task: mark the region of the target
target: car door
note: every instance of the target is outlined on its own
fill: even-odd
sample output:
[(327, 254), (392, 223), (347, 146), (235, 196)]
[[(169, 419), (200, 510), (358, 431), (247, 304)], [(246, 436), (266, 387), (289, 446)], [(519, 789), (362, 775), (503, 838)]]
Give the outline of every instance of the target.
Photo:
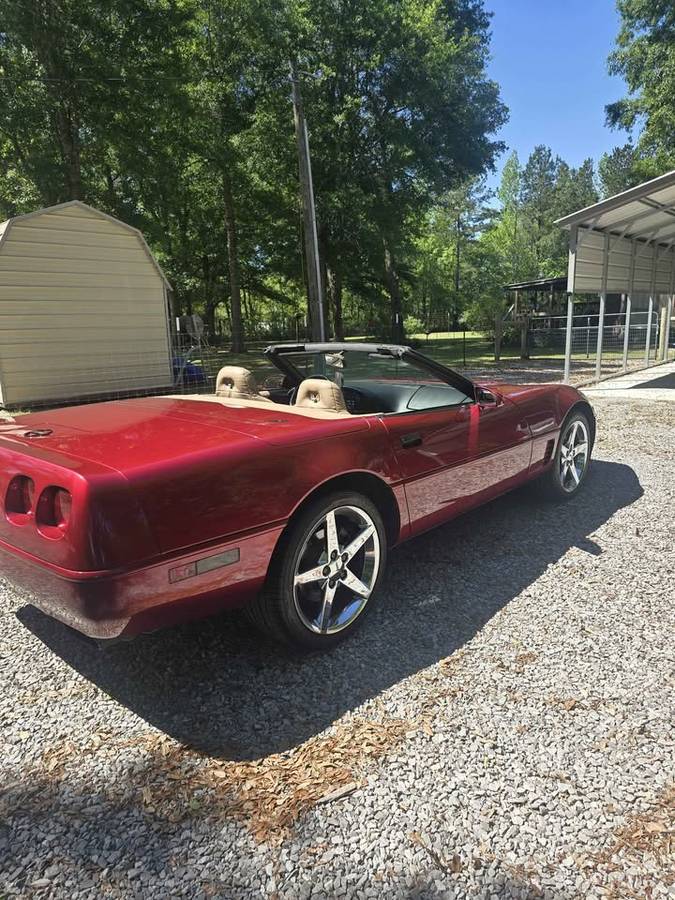
[[(513, 402), (492, 392), (489, 398), (485, 392), (480, 403), (469, 400), (450, 406), (438, 406), (385, 415), (381, 418), (389, 434), (404, 482), (409, 511), (412, 535), (426, 530), (453, 516), (510, 488), (526, 478), (530, 463), (531, 439), (529, 428)], [(424, 396), (418, 398), (418, 403), (424, 402)]]

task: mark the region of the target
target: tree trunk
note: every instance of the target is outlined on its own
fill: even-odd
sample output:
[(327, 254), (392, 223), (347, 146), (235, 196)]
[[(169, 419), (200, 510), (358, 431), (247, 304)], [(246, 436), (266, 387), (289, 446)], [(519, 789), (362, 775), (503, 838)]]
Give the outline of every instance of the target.
[(69, 111), (59, 108), (56, 113), (57, 129), (64, 159), (65, 173), (69, 200), (78, 200), (82, 198), (82, 188), (79, 134), (79, 123), (73, 121)]
[(529, 320), (526, 316), (521, 321), (521, 349), (520, 358), (523, 360), (528, 360), (529, 358), (528, 340)]
[(204, 255), (202, 258), (202, 268), (204, 288), (203, 321), (208, 333), (209, 339), (213, 339), (215, 332), (215, 312), (219, 302), (218, 298), (215, 291), (215, 283), (214, 271), (208, 256)]
[(229, 173), (225, 169), (223, 173), (222, 186), (223, 207), (227, 239), (228, 262), (230, 293), (230, 306), (232, 338), (231, 346), (232, 352), (239, 353), (244, 350), (244, 336), (241, 309), (241, 283), (238, 253), (236, 221)]
[(461, 217), (458, 213), (456, 220), (456, 237), (455, 260), (454, 287), (454, 300), (452, 310), (452, 320), (453, 330), (457, 330), (459, 322), (458, 312), (459, 302), (459, 295), (461, 279), (460, 272), (461, 239), (462, 235), (461, 224)]
[(208, 334), (209, 341), (213, 341), (215, 337), (215, 313), (217, 305), (217, 301), (213, 298), (210, 298), (204, 306), (204, 321)]
[(325, 339), (329, 339), (330, 323), (330, 304), (327, 287), (328, 279), (328, 273), (327, 254), (324, 241), (320, 241), (320, 282), (321, 286), (320, 295), (320, 301), (322, 305)]
[(391, 333), (393, 342), (403, 342), (405, 338), (405, 334), (403, 325), (402, 308), (400, 285), (395, 262), (391, 248), (387, 238), (383, 238), (384, 250), (384, 259), (386, 283), (390, 298), (391, 322)]
[(62, 158), (68, 200), (78, 200), (83, 198), (80, 152), (81, 148), (80, 137), (79, 92), (77, 83), (70, 74), (68, 64), (63, 51), (53, 39), (53, 32), (57, 19), (61, 15), (56, 4), (48, 4), (41, 9), (36, 10), (35, 25), (35, 49), (37, 57), (44, 68), (47, 81), (47, 89), (51, 97), (53, 106), (50, 115)]
[(340, 271), (329, 263), (327, 266), (327, 279), (328, 295), (333, 317), (333, 326), (334, 337), (336, 341), (344, 341), (344, 330), (342, 314), (342, 277)]
[(495, 362), (499, 362), (501, 357), (501, 348), (503, 329), (503, 320), (502, 313), (498, 312), (495, 316), (495, 334), (494, 357)]

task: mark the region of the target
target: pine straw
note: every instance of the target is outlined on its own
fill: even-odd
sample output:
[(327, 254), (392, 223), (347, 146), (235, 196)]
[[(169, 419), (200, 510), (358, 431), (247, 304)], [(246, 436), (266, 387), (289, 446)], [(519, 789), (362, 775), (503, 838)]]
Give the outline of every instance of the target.
[(198, 767), (184, 780), (182, 752), (168, 752), (160, 771), (153, 771), (142, 791), (142, 799), (147, 810), (171, 817), (181, 800), (184, 809), (219, 818), (235, 818), (247, 825), (256, 841), (271, 843), (279, 842), (299, 818), (319, 802), (339, 798), (359, 785), (366, 764), (382, 757), (401, 741), (411, 724), (401, 720), (375, 721), (356, 719), (339, 727), (332, 733), (311, 738), (296, 749), (251, 762), (227, 762), (209, 761)]
[[(258, 842), (279, 843), (299, 819), (318, 803), (336, 802), (362, 785), (367, 769), (417, 732), (432, 736), (434, 719), (442, 703), (456, 697), (462, 688), (455, 684), (437, 686), (431, 671), (422, 678), (429, 683), (430, 692), (419, 705), (415, 720), (391, 719), (380, 708), (374, 718), (352, 717), (341, 720), (327, 733), (315, 736), (293, 749), (256, 760), (240, 762), (215, 759), (186, 746), (161, 733), (142, 733), (128, 738), (100, 729), (79, 745), (67, 740), (45, 750), (28, 780), (16, 785), (4, 813), (8, 813), (22, 804), (45, 810), (66, 782), (69, 794), (87, 797), (96, 792), (118, 808), (135, 805), (157, 819), (172, 822), (198, 816), (216, 820), (239, 819)], [(73, 784), (84, 757), (92, 756), (116, 765), (124, 749), (138, 750), (129, 760), (134, 766), (126, 777), (120, 775), (94, 787), (89, 783)], [(440, 673), (452, 681), (460, 659), (450, 658), (440, 663)]]
[(671, 883), (675, 883), (675, 784), (670, 784), (650, 809), (631, 818), (616, 834), (616, 844), (610, 849), (612, 854), (623, 851), (632, 856), (652, 856), (659, 864), (668, 863), (670, 867)]
[[(615, 841), (606, 849), (593, 857), (595, 863), (614, 871), (623, 870), (628, 863), (638, 868), (650, 862), (657, 866), (659, 882), (667, 886), (675, 885), (675, 783), (667, 786), (653, 805), (646, 810), (629, 817), (625, 824), (614, 834)], [(610, 896), (615, 897), (628, 897), (637, 896), (632, 892), (618, 885)]]
[(34, 774), (11, 805), (15, 808), (30, 800), (33, 807), (44, 806), (78, 768), (84, 756), (113, 759), (125, 748), (135, 748), (144, 755), (142, 772), (135, 771), (128, 779), (118, 777), (93, 790), (88, 784), (79, 787), (82, 794), (96, 791), (116, 806), (139, 805), (150, 815), (171, 822), (198, 816), (216, 820), (237, 819), (247, 826), (256, 842), (278, 843), (307, 811), (319, 803), (337, 801), (361, 786), (367, 765), (383, 757), (414, 731), (430, 728), (427, 717), (423, 715), (414, 722), (386, 717), (379, 720), (355, 718), (339, 723), (330, 733), (313, 737), (296, 748), (253, 761), (238, 762), (213, 759), (180, 744), (163, 734), (144, 734), (120, 740), (118, 736), (97, 732), (83, 745), (77, 746), (67, 741), (46, 750)]

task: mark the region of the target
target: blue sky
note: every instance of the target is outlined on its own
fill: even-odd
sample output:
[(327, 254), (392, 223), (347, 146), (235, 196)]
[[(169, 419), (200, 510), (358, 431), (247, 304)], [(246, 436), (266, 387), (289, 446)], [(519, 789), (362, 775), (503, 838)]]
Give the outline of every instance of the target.
[[(622, 80), (607, 73), (607, 58), (619, 29), (619, 17), (613, 0), (486, 0), (485, 7), (492, 12), (492, 60), (489, 70), (490, 76), (499, 83), (503, 100), (510, 109), (510, 120), (498, 136), (509, 145), (509, 151), (497, 161), (500, 170), (510, 149), (516, 149), (523, 164), (536, 144), (544, 143), (573, 166), (590, 156), (597, 162), (602, 153), (626, 141), (626, 133), (605, 127), (605, 105), (623, 96), (626, 90)], [(497, 175), (489, 181), (497, 182)]]

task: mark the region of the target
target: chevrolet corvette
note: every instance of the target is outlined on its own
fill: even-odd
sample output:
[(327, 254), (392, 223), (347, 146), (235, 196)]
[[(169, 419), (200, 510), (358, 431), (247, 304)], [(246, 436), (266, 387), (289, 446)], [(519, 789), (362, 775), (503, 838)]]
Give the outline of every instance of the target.
[(474, 382), (406, 346), (350, 343), (273, 345), (264, 352), (263, 367), (224, 366), (218, 374), (213, 394), (157, 396), (97, 403), (19, 415), (0, 424), (0, 574), (16, 585), (42, 611), (97, 640), (126, 637), (228, 608), (243, 607), (258, 628), (300, 649), (327, 649), (354, 631), (379, 599), (389, 551), (398, 544), (525, 483), (535, 480), (552, 499), (571, 500), (586, 480), (595, 433), (595, 416), (581, 392), (562, 384), (515, 385)]

